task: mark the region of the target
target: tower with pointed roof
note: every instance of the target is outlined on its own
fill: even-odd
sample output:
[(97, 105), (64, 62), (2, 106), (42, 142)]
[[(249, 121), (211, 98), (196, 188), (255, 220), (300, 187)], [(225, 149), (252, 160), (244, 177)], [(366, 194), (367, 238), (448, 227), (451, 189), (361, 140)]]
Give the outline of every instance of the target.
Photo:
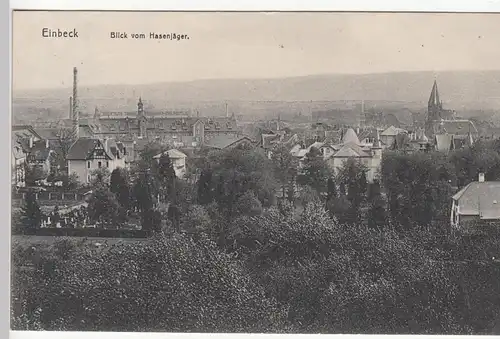
[(443, 105), (440, 97), (437, 82), (435, 79), (432, 88), (428, 102), (427, 115), (425, 126), (425, 132), (428, 136), (432, 136), (436, 133), (435, 129), (437, 125), (442, 119), (446, 120), (452, 118), (452, 111), (443, 109)]

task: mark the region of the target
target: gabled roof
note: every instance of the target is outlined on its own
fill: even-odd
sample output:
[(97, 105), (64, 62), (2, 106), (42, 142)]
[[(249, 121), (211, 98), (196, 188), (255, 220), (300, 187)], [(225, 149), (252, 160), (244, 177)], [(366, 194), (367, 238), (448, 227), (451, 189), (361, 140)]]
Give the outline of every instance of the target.
[(246, 140), (252, 143), (254, 142), (249, 138), (245, 136), (243, 137), (235, 137), (224, 135), (218, 135), (214, 137), (205, 142), (205, 146), (218, 149), (223, 149), (229, 147), (238, 142)]
[(49, 157), (51, 153), (54, 151), (50, 149), (50, 143), (48, 148), (45, 140), (39, 140), (35, 142), (34, 141), (32, 149), (28, 147), (24, 149), (26, 150), (25, 151), (28, 155), (29, 159), (33, 161), (46, 161)]
[(445, 133), (457, 135), (477, 134), (478, 132), (473, 122), (468, 120), (444, 120), (439, 122), (440, 129)]
[(23, 138), (32, 136), (35, 138), (42, 139), (42, 138), (34, 129), (31, 125), (13, 125), (12, 127), (12, 131), (15, 135)]
[(448, 152), (452, 147), (453, 137), (453, 135), (449, 134), (439, 134), (435, 135), (435, 140), (436, 150), (444, 152)]
[(406, 133), (406, 130), (392, 126), (391, 126), (385, 130), (381, 133), (379, 134), (382, 136), (395, 136), (401, 133)]
[(500, 181), (487, 181), (483, 182), (472, 182), (463, 188), (451, 198), (458, 203), (459, 209), (459, 213), (463, 215), (478, 215), (482, 219), (500, 219)]
[[(67, 160), (87, 160), (97, 146), (102, 144), (99, 139), (87, 138), (80, 138), (70, 148), (67, 156)], [(104, 150), (106, 155), (110, 160), (113, 159), (108, 152), (108, 150)]]
[(370, 155), (363, 150), (359, 145), (352, 143), (347, 143), (342, 146), (339, 151), (336, 152), (332, 157), (336, 158), (355, 157), (370, 157)]
[(349, 128), (345, 133), (342, 139), (342, 143), (345, 144), (350, 143), (357, 144), (357, 146), (360, 142), (358, 137), (355, 131), (351, 128)]
[(186, 158), (187, 156), (187, 155), (180, 151), (175, 149), (171, 149), (169, 150), (164, 152), (157, 155), (152, 158), (157, 159), (158, 159), (164, 154), (168, 154), (171, 159), (177, 159)]

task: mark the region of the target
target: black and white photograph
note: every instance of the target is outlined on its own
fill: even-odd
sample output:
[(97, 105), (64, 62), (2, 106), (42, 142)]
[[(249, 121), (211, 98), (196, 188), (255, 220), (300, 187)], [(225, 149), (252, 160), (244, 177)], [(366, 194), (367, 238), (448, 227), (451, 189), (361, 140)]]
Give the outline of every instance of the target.
[(500, 24), (500, 13), (306, 12), (35, 11), (19, 10), (12, 12), (12, 87), (10, 141), (10, 202), (10, 327), (12, 331), (328, 334), (500, 335)]

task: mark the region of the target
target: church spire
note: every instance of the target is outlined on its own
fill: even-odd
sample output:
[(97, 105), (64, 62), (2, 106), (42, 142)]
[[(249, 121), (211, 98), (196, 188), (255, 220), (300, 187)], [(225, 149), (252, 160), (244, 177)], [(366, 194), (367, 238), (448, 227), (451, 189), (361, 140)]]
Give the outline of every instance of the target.
[(437, 81), (435, 80), (432, 88), (428, 104), (428, 109), (437, 108), (441, 109), (442, 107), (441, 101), (440, 101), (438, 88), (437, 83)]

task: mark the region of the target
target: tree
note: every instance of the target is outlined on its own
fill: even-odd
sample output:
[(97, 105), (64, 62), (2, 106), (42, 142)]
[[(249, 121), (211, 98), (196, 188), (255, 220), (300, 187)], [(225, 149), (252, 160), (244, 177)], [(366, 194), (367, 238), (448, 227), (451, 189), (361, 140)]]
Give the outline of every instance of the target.
[(151, 209), (141, 212), (142, 229), (155, 232), (159, 232), (161, 229), (161, 214), (160, 212), (156, 210)]
[(25, 162), (24, 165), (25, 180), (26, 186), (35, 186), (37, 180), (38, 181), (47, 178), (48, 174), (42, 167)]
[(247, 191), (238, 199), (236, 203), (236, 207), (237, 213), (241, 215), (252, 216), (260, 215), (262, 212), (262, 206), (259, 200), (255, 196), (253, 192)]
[(320, 194), (326, 191), (326, 187), (327, 181), (330, 176), (330, 171), (326, 163), (323, 159), (322, 153), (318, 148), (312, 147), (310, 151), (306, 155), (303, 164), (302, 173), (298, 175), (297, 179), (299, 184), (304, 185), (310, 186)]
[(106, 168), (97, 168), (99, 169), (92, 170), (91, 173), (91, 186), (96, 188), (99, 187), (104, 186), (108, 186), (109, 184), (110, 177), (110, 173), (108, 169)]
[(171, 199), (175, 193), (175, 183), (176, 176), (174, 168), (171, 160), (167, 152), (163, 152), (159, 160), (158, 171), (159, 177), (162, 187), (165, 192), (165, 196)]
[(116, 198), (115, 194), (111, 192), (104, 186), (98, 186), (94, 190), (90, 198), (89, 202), (88, 215), (91, 221), (99, 224), (106, 228), (110, 227), (114, 228), (118, 228), (124, 220), (124, 211)]
[(120, 204), (125, 210), (129, 210), (130, 200), (130, 189), (126, 173), (124, 169), (117, 168), (111, 173), (110, 184), (110, 191), (115, 194)]
[(353, 222), (358, 222), (361, 217), (361, 205), (364, 201), (367, 188), (367, 183), (366, 176), (367, 168), (362, 164), (360, 162), (353, 159), (348, 159), (340, 169), (338, 175), (339, 178), (343, 183), (347, 189), (347, 198), (350, 203), (349, 219)]
[(338, 196), (337, 189), (335, 181), (333, 177), (329, 177), (327, 183), (327, 196), (326, 201), (329, 201), (334, 198)]
[(55, 152), (58, 165), (59, 169), (62, 169), (64, 173), (67, 166), (67, 156), (71, 147), (74, 142), (74, 137), (71, 130), (66, 128), (60, 128), (57, 134), (57, 143)]
[(275, 177), (281, 185), (282, 197), (285, 198), (287, 193), (287, 189), (294, 180), (297, 172), (298, 163), (295, 157), (293, 157), (288, 146), (281, 143), (272, 149), (271, 160), (273, 164), (274, 172)]
[(133, 195), (136, 208), (143, 212), (147, 212), (153, 209), (153, 194), (149, 180), (148, 181), (149, 177), (143, 172), (136, 180), (134, 184), (133, 191)]
[(26, 194), (24, 204), (21, 209), (22, 211), (22, 216), (21, 220), (24, 227), (24, 229), (30, 230), (31, 229), (36, 229), (40, 227), (42, 221), (43, 215), (37, 200), (35, 191), (29, 189)]
[(202, 205), (210, 204), (213, 200), (213, 196), (212, 189), (213, 191), (212, 175), (212, 171), (209, 169), (203, 169), (200, 175), (197, 186), (198, 187), (197, 196), (198, 203)]
[(77, 173), (74, 172), (69, 175), (65, 174), (64, 174), (59, 178), (62, 182), (63, 186), (62, 187), (66, 190), (71, 191), (69, 190), (74, 190), (78, 188), (80, 184), (79, 182)]
[(370, 185), (369, 196), (369, 202), (370, 204), (368, 214), (368, 226), (373, 229), (380, 229), (387, 224), (387, 217), (385, 205), (385, 202), (382, 197), (380, 191), (380, 185), (378, 181), (376, 181)]
[(56, 205), (52, 213), (51, 218), (52, 224), (55, 226), (57, 226), (57, 223), (60, 221), (59, 206)]
[(168, 209), (167, 216), (176, 231), (180, 231), (180, 222), (181, 214), (180, 210), (178, 206), (174, 204), (170, 204), (169, 208)]

